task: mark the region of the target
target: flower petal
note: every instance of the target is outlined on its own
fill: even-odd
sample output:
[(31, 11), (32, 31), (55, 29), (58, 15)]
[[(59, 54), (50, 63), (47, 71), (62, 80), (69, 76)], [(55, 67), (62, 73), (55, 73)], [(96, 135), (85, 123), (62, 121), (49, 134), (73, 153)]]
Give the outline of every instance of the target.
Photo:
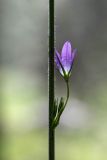
[(57, 66), (58, 69), (60, 66), (60, 64), (59, 59), (61, 62), (61, 57), (57, 50), (55, 50), (56, 53), (55, 58), (55, 62)]
[(64, 43), (61, 54), (61, 58), (64, 59), (68, 59), (66, 60), (71, 59), (71, 54), (72, 50), (70, 42), (68, 42), (68, 41)]
[(77, 49), (74, 49), (72, 53), (71, 64), (70, 68), (69, 73), (71, 72), (74, 61), (75, 55), (76, 57)]
[(77, 50), (78, 49), (74, 49), (71, 55), (72, 59), (73, 62), (75, 57), (76, 56)]
[(72, 61), (71, 60), (70, 58), (69, 60), (63, 59), (62, 62), (62, 64), (66, 74), (67, 75), (70, 70)]
[(56, 52), (55, 59), (56, 65), (62, 75), (64, 76), (65, 73), (64, 66), (63, 66), (61, 57), (57, 50), (54, 51)]

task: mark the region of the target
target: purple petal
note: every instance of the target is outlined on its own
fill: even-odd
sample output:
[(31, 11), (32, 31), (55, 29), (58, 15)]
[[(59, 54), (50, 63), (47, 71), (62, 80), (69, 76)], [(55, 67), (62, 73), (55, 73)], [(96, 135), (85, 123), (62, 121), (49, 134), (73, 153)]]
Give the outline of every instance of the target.
[(72, 53), (72, 60), (73, 62), (76, 55), (77, 51), (77, 49), (74, 49)]
[(60, 67), (60, 64), (59, 59), (61, 62), (61, 57), (57, 50), (55, 50), (56, 53), (55, 57), (55, 61), (58, 68)]
[(71, 58), (69, 59), (64, 59), (62, 60), (62, 64), (67, 75), (71, 70), (73, 65), (73, 64), (75, 56), (77, 52), (77, 49), (74, 49), (71, 55)]
[(68, 59), (66, 60), (71, 59), (71, 52), (72, 50), (70, 42), (69, 43), (68, 41), (64, 43), (61, 54), (62, 59)]
[(69, 60), (63, 59), (62, 62), (63, 67), (66, 73), (67, 75), (70, 70), (72, 61), (70, 58)]
[(62, 75), (64, 76), (64, 73), (62, 67), (63, 66), (62, 62), (61, 57), (57, 50), (54, 51), (56, 52), (55, 59), (56, 65)]
[(69, 72), (71, 72), (74, 60), (75, 57), (77, 52), (77, 49), (74, 49), (72, 53), (71, 64), (71, 66)]

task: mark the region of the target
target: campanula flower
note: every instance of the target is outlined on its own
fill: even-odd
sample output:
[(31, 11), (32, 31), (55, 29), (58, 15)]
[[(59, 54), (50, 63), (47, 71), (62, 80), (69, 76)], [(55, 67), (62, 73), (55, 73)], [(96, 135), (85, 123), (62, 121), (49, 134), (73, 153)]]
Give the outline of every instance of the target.
[(65, 81), (66, 79), (67, 81), (70, 76), (74, 60), (77, 50), (72, 48), (72, 46), (70, 42), (68, 41), (66, 41), (63, 46), (61, 54), (56, 50), (54, 51), (56, 52), (55, 57), (55, 62), (58, 69), (61, 74), (65, 79)]

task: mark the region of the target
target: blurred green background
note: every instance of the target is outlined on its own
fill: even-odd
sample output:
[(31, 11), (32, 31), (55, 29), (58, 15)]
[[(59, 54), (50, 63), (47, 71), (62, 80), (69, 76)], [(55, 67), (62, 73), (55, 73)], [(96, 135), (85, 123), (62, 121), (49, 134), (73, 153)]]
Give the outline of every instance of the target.
[[(0, 136), (1, 140), (0, 146), (1, 160), (48, 160), (48, 0), (35, 0), (1, 0), (1, 36), (0, 75), (1, 87), (0, 96), (1, 106), (0, 104), (1, 119), (0, 117), (1, 132)], [(69, 102), (61, 118), (60, 124), (56, 130), (56, 160), (107, 160), (107, 2), (104, 0), (100, 1), (96, 0), (56, 0), (55, 5), (55, 21), (56, 39), (55, 44), (57, 49), (60, 51), (64, 42), (69, 39), (73, 44), (74, 48), (78, 49), (77, 57), (74, 65), (70, 82), (70, 97)], [(57, 71), (55, 72), (55, 88), (56, 96), (60, 97), (65, 95), (65, 83)]]

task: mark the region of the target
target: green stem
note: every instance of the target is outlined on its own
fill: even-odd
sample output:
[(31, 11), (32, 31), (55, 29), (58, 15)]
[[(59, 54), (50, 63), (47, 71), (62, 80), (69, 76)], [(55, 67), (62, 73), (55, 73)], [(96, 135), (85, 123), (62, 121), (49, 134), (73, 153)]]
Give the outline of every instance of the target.
[(58, 118), (60, 118), (61, 115), (65, 108), (69, 98), (69, 83), (67, 79), (66, 83), (67, 87), (67, 95), (64, 106), (63, 107), (58, 114)]
[(53, 114), (54, 100), (54, 0), (49, 0), (49, 160), (54, 160), (55, 158), (55, 148), (54, 150), (55, 146), (54, 148), (55, 143), (54, 145), (55, 141), (55, 136), (54, 129), (52, 127)]
[(67, 96), (64, 106), (64, 109), (68, 101), (69, 97), (69, 81), (66, 81), (67, 89)]

